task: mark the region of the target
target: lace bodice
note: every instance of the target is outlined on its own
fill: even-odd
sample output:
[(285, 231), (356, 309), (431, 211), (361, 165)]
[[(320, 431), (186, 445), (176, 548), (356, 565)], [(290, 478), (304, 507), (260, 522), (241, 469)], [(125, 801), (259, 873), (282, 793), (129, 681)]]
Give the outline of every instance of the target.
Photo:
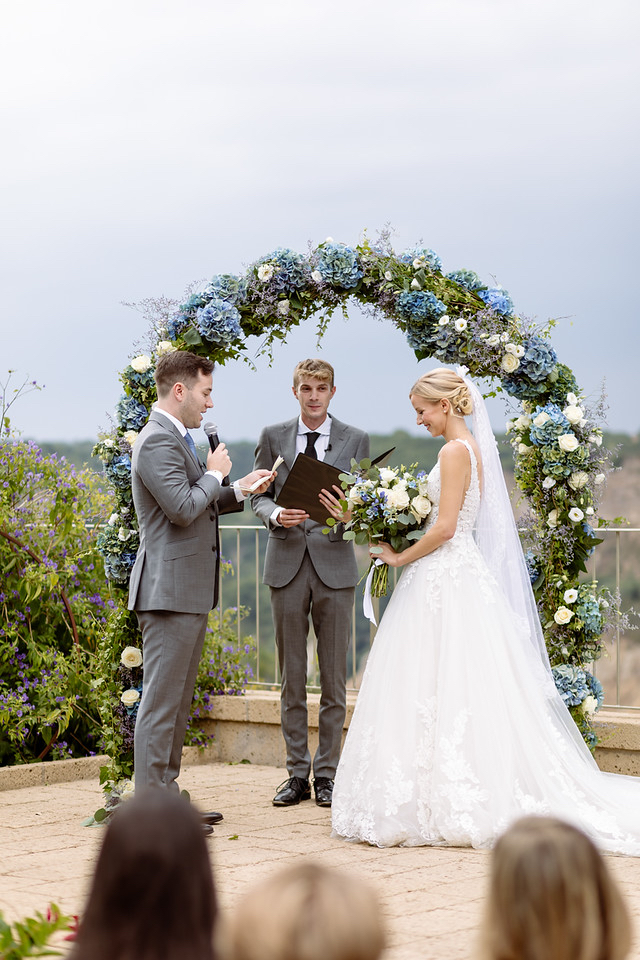
[[(465, 446), (469, 453), (471, 464), (471, 476), (468, 489), (458, 517), (455, 537), (462, 533), (471, 533), (475, 524), (480, 504), (480, 490), (476, 456), (470, 443), (462, 438), (450, 442), (460, 442)], [(432, 510), (429, 516), (427, 526), (433, 525), (438, 515), (441, 488), (440, 465), (439, 459), (429, 474), (427, 485), (427, 495), (433, 505)]]

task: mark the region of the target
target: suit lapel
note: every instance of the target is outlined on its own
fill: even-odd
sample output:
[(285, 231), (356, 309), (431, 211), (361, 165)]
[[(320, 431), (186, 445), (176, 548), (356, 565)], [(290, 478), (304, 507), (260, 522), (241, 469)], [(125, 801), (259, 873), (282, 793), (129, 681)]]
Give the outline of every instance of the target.
[(348, 437), (348, 432), (346, 425), (332, 417), (331, 422), (331, 427), (329, 439), (330, 450), (327, 450), (324, 460), (328, 463), (334, 465), (341, 460), (344, 462), (344, 450)]

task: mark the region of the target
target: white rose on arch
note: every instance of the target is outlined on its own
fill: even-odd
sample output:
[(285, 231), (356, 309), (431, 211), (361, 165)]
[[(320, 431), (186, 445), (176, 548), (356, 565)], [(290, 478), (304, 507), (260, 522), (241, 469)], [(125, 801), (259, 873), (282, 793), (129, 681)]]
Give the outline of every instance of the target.
[(136, 372), (143, 373), (147, 371), (152, 365), (150, 357), (143, 354), (131, 359), (130, 365)]
[(132, 707), (140, 698), (140, 694), (138, 690), (134, 688), (129, 689), (124, 691), (120, 698), (121, 702), (127, 707)]
[(287, 299), (283, 299), (278, 302), (277, 310), (280, 315), (288, 315), (290, 307), (290, 301)]
[(579, 424), (583, 417), (583, 411), (581, 407), (571, 404), (564, 408), (563, 413), (572, 425)]
[(596, 698), (592, 694), (588, 694), (582, 702), (580, 706), (583, 713), (589, 716), (595, 713), (598, 709), (598, 703)]
[(579, 441), (574, 434), (564, 434), (559, 436), (557, 441), (560, 448), (563, 452), (574, 452), (580, 445)]
[(170, 341), (164, 340), (158, 342), (155, 349), (156, 355), (159, 357), (169, 353), (176, 352), (178, 348), (173, 344)]
[(501, 367), (508, 375), (514, 372), (520, 367), (520, 361), (512, 352), (508, 352), (503, 355), (501, 362)]
[(121, 658), (122, 665), (129, 669), (133, 669), (142, 665), (143, 659), (142, 654), (139, 648), (134, 646), (128, 646), (123, 649), (120, 660)]
[(258, 279), (263, 282), (267, 282), (273, 277), (274, 271), (274, 265), (270, 263), (266, 263), (259, 266), (257, 270)]
[(586, 486), (589, 480), (589, 475), (584, 471), (576, 471), (568, 478), (568, 484), (572, 489), (577, 490)]
[(550, 420), (550, 416), (545, 411), (541, 411), (533, 420), (534, 426), (538, 427), (542, 427), (546, 422)]
[(547, 524), (550, 528), (554, 528), (558, 526), (558, 509), (554, 509), (549, 512), (547, 519)]
[(574, 615), (572, 611), (565, 606), (560, 606), (556, 611), (554, 615), (554, 619), (556, 623), (560, 625), (564, 625), (570, 622)]

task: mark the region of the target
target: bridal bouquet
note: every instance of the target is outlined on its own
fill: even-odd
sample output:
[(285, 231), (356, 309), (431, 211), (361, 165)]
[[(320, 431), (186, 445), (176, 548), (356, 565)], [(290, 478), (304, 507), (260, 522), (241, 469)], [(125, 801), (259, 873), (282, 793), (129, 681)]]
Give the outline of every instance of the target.
[[(403, 550), (413, 541), (421, 537), (424, 522), (431, 510), (431, 503), (426, 494), (427, 474), (423, 471), (412, 473), (417, 465), (413, 464), (408, 470), (403, 467), (377, 467), (367, 458), (359, 463), (352, 461), (352, 472), (340, 475), (341, 484), (346, 493), (343, 508), (351, 512), (351, 519), (345, 525), (344, 540), (353, 540), (358, 544), (374, 543), (378, 540), (388, 542), (397, 551)], [(386, 596), (388, 585), (388, 565), (372, 558), (369, 570), (373, 569), (371, 588), (372, 597)], [(328, 526), (333, 526), (336, 521), (329, 519)], [(372, 551), (377, 552), (374, 545)]]

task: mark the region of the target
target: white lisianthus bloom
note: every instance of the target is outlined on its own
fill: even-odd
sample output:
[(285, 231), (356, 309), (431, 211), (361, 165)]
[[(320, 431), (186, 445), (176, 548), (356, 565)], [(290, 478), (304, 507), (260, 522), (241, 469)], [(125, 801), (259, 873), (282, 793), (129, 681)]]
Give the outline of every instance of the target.
[(315, 270), (311, 272), (311, 277), (314, 282), (319, 283), (321, 282), (323, 278), (321, 273), (319, 270)]
[(571, 521), (575, 523), (582, 521), (584, 518), (584, 514), (582, 510), (578, 507), (574, 507), (569, 511), (568, 516)]
[(501, 368), (508, 374), (514, 373), (520, 365), (519, 359), (511, 353), (505, 353), (502, 358), (501, 363)]
[(509, 340), (509, 335), (508, 333), (504, 333), (500, 335), (500, 342), (504, 344), (506, 344)]
[(414, 269), (421, 269), (425, 264), (424, 258), (415, 258), (412, 265)]
[(578, 405), (578, 399), (576, 395), (572, 393), (568, 393), (566, 398), (567, 402), (567, 404), (573, 406)]
[(257, 275), (259, 280), (263, 282), (267, 282), (273, 277), (274, 271), (274, 265), (270, 263), (266, 263), (260, 265), (257, 270)]
[(410, 509), (417, 518), (421, 520), (426, 518), (426, 516), (430, 513), (432, 505), (428, 498), (420, 495), (413, 498), (410, 505)]
[(579, 424), (583, 417), (583, 411), (581, 407), (574, 405), (569, 405), (563, 409), (563, 413), (572, 425)]
[(577, 490), (586, 486), (589, 480), (589, 475), (584, 471), (574, 471), (568, 479), (568, 484), (572, 489)]
[(498, 334), (494, 334), (489, 336), (487, 340), (487, 344), (492, 347), (497, 346), (500, 342), (500, 338)]
[(602, 435), (596, 434), (591, 434), (588, 438), (588, 442), (600, 447), (603, 441), (602, 439)]
[(600, 485), (604, 483), (606, 478), (605, 474), (603, 473), (599, 473), (594, 477), (594, 482), (596, 485)]
[(445, 314), (440, 317), (438, 322), (439, 326), (445, 326), (449, 324), (450, 320), (449, 315)]
[(134, 444), (138, 436), (138, 432), (133, 430), (127, 430), (123, 435), (126, 442), (132, 447)]
[(123, 649), (120, 660), (122, 665), (129, 669), (133, 669), (142, 665), (143, 659), (142, 654), (139, 648), (134, 646), (128, 646)]
[(589, 694), (583, 701), (581, 705), (581, 709), (584, 714), (591, 715), (595, 713), (598, 708), (598, 704), (597, 700), (593, 695)]
[(551, 528), (555, 528), (558, 524), (558, 509), (554, 509), (549, 512), (547, 519), (547, 525)]
[(556, 623), (560, 625), (564, 625), (570, 622), (574, 615), (572, 611), (565, 606), (560, 606), (557, 610), (554, 615), (554, 619)]
[(590, 506), (586, 508), (585, 512), (587, 516), (592, 516), (594, 513), (594, 508)]
[(572, 588), (565, 591), (563, 599), (566, 604), (572, 604), (577, 600), (578, 596), (578, 590)]
[(279, 300), (277, 309), (279, 314), (284, 316), (288, 315), (290, 307), (290, 303), (288, 299)]
[(330, 236), (326, 238), (325, 243), (330, 243), (334, 242), (333, 239), (334, 238)]
[(531, 418), (527, 415), (522, 415), (517, 418), (515, 422), (516, 426), (519, 430), (524, 430), (528, 429), (531, 424)]
[(529, 453), (534, 449), (532, 445), (528, 445), (522, 442), (518, 444), (518, 453), (521, 455), (525, 455)]
[(505, 344), (505, 352), (509, 353), (519, 359), (524, 355), (524, 348), (520, 345), (514, 344), (513, 342), (509, 342)]
[(158, 342), (156, 346), (155, 352), (158, 357), (177, 351), (177, 348), (169, 340), (163, 340)]
[(140, 699), (140, 695), (139, 691), (134, 688), (129, 689), (124, 691), (120, 698), (121, 702), (126, 706), (132, 706)]
[(565, 452), (574, 452), (580, 445), (579, 441), (574, 434), (564, 434), (559, 436), (557, 441), (561, 450)]
[(145, 354), (139, 355), (130, 361), (130, 365), (136, 372), (143, 373), (147, 371), (151, 366), (151, 358)]
[(538, 427), (542, 427), (546, 422), (550, 420), (550, 416), (546, 412), (542, 411), (533, 419), (534, 426)]
[(113, 513), (110, 517), (108, 521), (109, 526), (114, 526), (119, 519), (120, 519), (118, 513)]
[(609, 606), (609, 602), (605, 599), (599, 599), (599, 604), (602, 609), (607, 609)]
[(382, 467), (379, 472), (381, 483), (387, 484), (393, 481), (396, 477), (396, 472), (394, 469), (387, 467)]
[(411, 289), (416, 290), (421, 290), (422, 288), (420, 282), (416, 279), (414, 278), (411, 282)]
[(115, 441), (111, 438), (106, 438), (103, 442), (104, 446), (108, 447), (110, 448), (115, 446)]
[(390, 271), (386, 271), (384, 275), (385, 279), (388, 281), (392, 281), (393, 279), (393, 275)]
[(550, 489), (556, 485), (556, 479), (550, 476), (546, 476), (542, 483), (543, 489)]
[(386, 491), (386, 497), (387, 503), (395, 509), (402, 510), (409, 506), (410, 499), (407, 490), (399, 485), (397, 485)]
[(457, 332), (462, 332), (466, 329), (468, 325), (468, 321), (464, 318), (459, 318), (454, 322), (454, 326)]

